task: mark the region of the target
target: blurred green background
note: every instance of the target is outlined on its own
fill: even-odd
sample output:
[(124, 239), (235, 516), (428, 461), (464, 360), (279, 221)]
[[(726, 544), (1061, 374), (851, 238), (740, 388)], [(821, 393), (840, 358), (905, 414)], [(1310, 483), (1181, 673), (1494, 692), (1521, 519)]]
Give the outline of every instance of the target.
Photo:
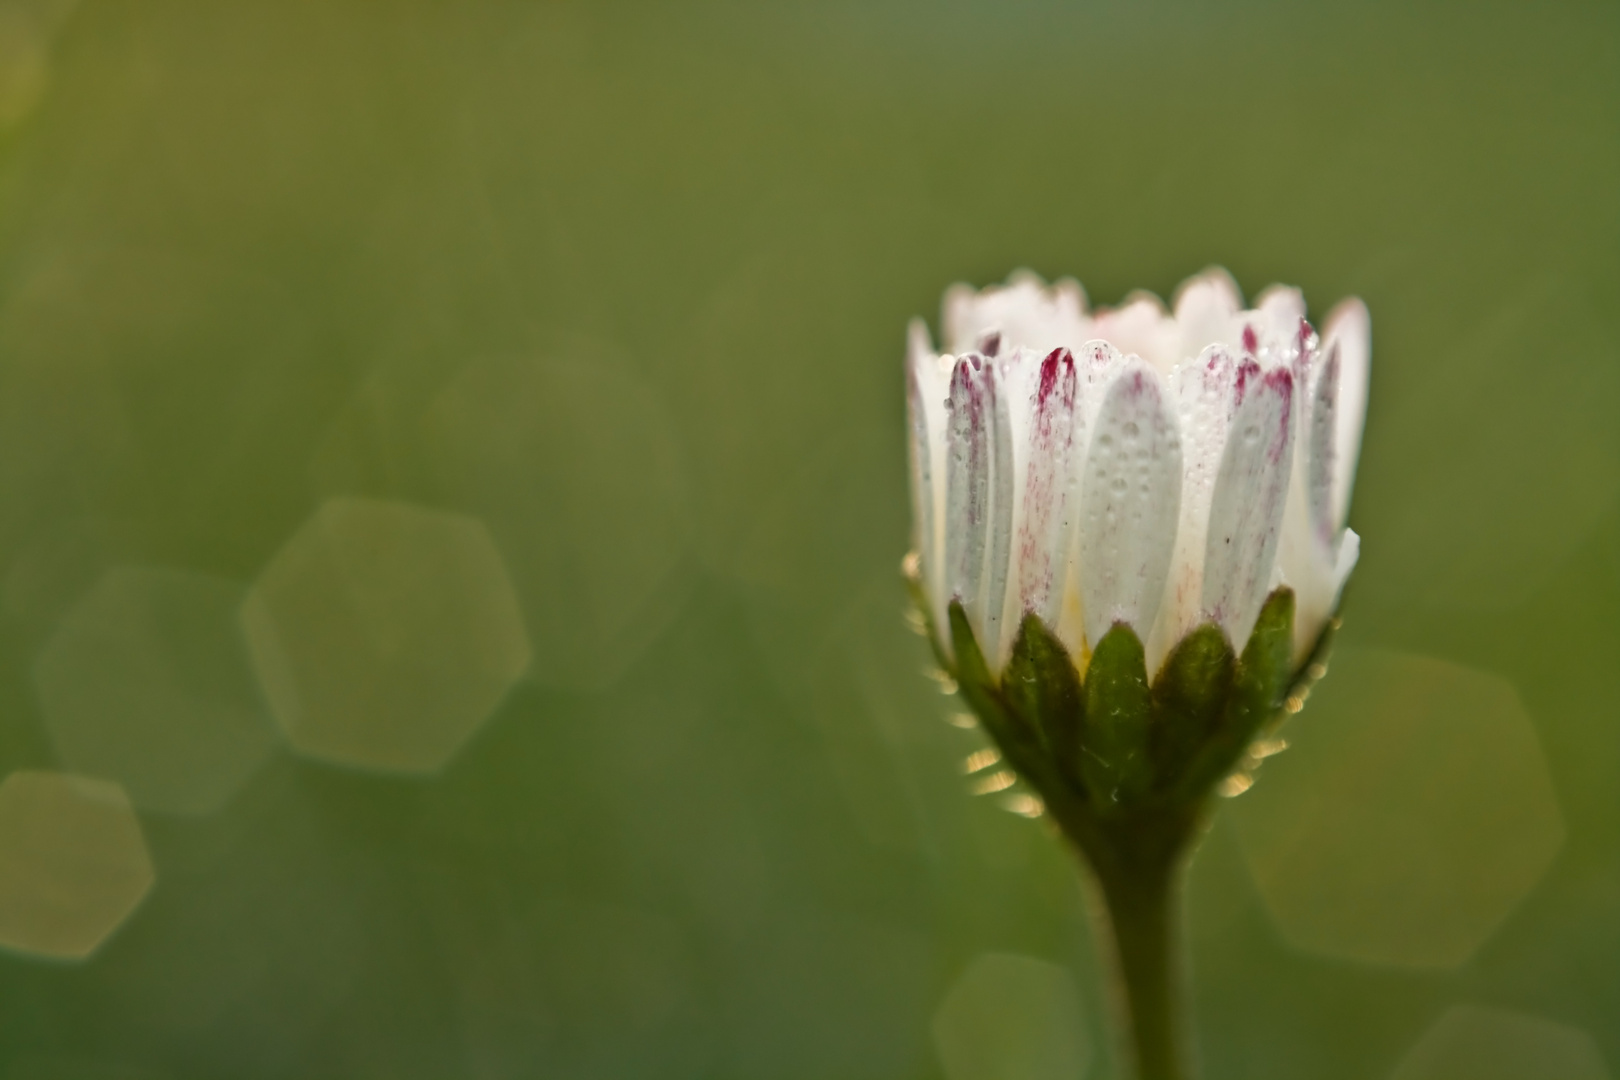
[(1316, 315), (1353, 293), (1373, 311), (1373, 394), (1352, 522), (1364, 538), (1339, 658), (1252, 791), (1224, 804), (1191, 872), (1189, 925), (1200, 1050), (1209, 1079), (1596, 1080), (1620, 1078), (1620, 308), (1620, 8), (1606, 2), (1297, 4), (1268, 0), (738, 3), (7, 0), (0, 4), (0, 892), (0, 1076), (7, 1080), (230, 1077), (921, 1078), (1020, 1080), (1117, 1076), (1077, 872), (1048, 832), (961, 764), (982, 742), (925, 674), (927, 649), (903, 624), (898, 562), (908, 540), (900, 368), (904, 326), (956, 279), (987, 285), (1020, 266), (1079, 277), (1099, 304), (1224, 263), (1251, 297), (1272, 280), (1302, 285)]

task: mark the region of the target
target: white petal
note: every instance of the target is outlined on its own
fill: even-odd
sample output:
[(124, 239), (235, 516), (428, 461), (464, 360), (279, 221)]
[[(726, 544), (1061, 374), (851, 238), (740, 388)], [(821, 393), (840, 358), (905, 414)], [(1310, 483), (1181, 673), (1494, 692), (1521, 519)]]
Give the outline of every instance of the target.
[(949, 630), (940, 620), (944, 613), (943, 574), (944, 498), (947, 412), (946, 405), (953, 360), (935, 355), (922, 320), (913, 320), (908, 331), (907, 402), (911, 438), (909, 448), (913, 502), (913, 546), (920, 556), (922, 581), (933, 607), (936, 627), (942, 635)]
[(1360, 539), (1358, 534), (1347, 527), (1341, 537), (1334, 570), (1334, 587), (1333, 598), (1329, 610), (1336, 610), (1343, 588), (1359, 559)]
[(945, 596), (961, 602), (987, 659), (997, 656), (1005, 595), (1011, 532), (1013, 467), (1008, 418), (995, 364), (980, 355), (972, 354), (958, 359), (952, 374), (949, 403), (949, 442), (946, 466)]
[(1146, 292), (1135, 292), (1126, 298), (1126, 302), (1119, 308), (1099, 311), (1093, 320), (1092, 332), (1097, 337), (1106, 340), (1123, 353), (1135, 354), (1148, 360), (1165, 375), (1179, 359), (1180, 337), (1175, 320), (1167, 313), (1158, 297)]
[(1325, 325), (1324, 338), (1329, 346), (1338, 345), (1340, 367), (1335, 423), (1335, 465), (1332, 499), (1335, 523), (1342, 528), (1347, 519), (1366, 414), (1370, 368), (1370, 319), (1366, 306), (1358, 299), (1352, 298), (1339, 303), (1329, 315)]
[[(1022, 347), (1013, 347), (993, 361), (997, 377), (997, 389), (1009, 425), (1008, 434), (1014, 448), (1013, 453), (1020, 462), (1024, 459), (1034, 415), (1034, 401), (1039, 375), (1042, 356)], [(1021, 483), (1022, 473), (1021, 469), (1013, 481), (1016, 488)]]
[[(1010, 651), (1011, 637), (1004, 622), (1009, 588), (1016, 505), (1015, 494), (1019, 472), (1012, 435), (1010, 381), (1016, 383), (1016, 369), (993, 363), (988, 384), (992, 392), (994, 424), (991, 461), (990, 514), (987, 541), (982, 633), (979, 638), (983, 652), (995, 671), (999, 671)], [(1027, 403), (1019, 410), (1027, 414)]]
[(1256, 301), (1256, 311), (1280, 334), (1288, 334), (1306, 315), (1306, 305), (1301, 291), (1297, 288), (1274, 284), (1264, 289)]
[(1080, 593), (1079, 552), (1079, 500), (1091, 436), (1096, 427), (1098, 415), (1114, 378), (1125, 363), (1125, 357), (1106, 340), (1089, 340), (1075, 354), (1077, 396), (1074, 411), (1074, 429), (1071, 436), (1070, 472), (1072, 499), (1060, 612), (1056, 629), (1057, 635), (1075, 658), (1082, 656), (1086, 647), (1085, 630)]
[[(1313, 551), (1313, 557), (1302, 563), (1296, 558), (1288, 579), (1284, 582), (1295, 590), (1295, 613), (1293, 658), (1296, 665), (1302, 663), (1311, 652), (1337, 607), (1344, 586), (1359, 556), (1359, 536), (1347, 528), (1340, 535), (1332, 551), (1324, 558)], [(1285, 535), (1284, 545), (1289, 546), (1291, 538)]]
[(981, 606), (990, 505), (990, 461), (993, 433), (993, 401), (987, 388), (990, 367), (981, 357), (970, 355), (956, 359), (950, 385), (944, 543), (945, 601), (957, 600), (970, 612)]
[(1200, 356), (1204, 348), (1212, 344), (1237, 344), (1235, 321), (1242, 305), (1241, 294), (1231, 275), (1221, 268), (1213, 267), (1194, 277), (1188, 279), (1178, 288), (1173, 307), (1180, 338), (1179, 356), (1183, 359)]
[(1287, 490), (1292, 470), (1293, 430), (1293, 372), (1285, 366), (1254, 377), (1254, 368), (1246, 362), (1239, 368), (1235, 386), (1237, 403), (1214, 487), (1205, 550), (1202, 609), (1223, 627), (1236, 650), (1242, 652), (1272, 582)]
[(1342, 367), (1338, 347), (1330, 346), (1309, 368), (1307, 379), (1303, 385), (1306, 389), (1301, 429), (1302, 443), (1297, 450), (1303, 483), (1306, 514), (1313, 541), (1326, 553), (1335, 545), (1337, 530), (1333, 503), (1336, 468), (1336, 411)]
[[(993, 577), (1000, 607), (987, 607), (987, 613), (998, 617), (987, 620), (986, 658), (993, 670), (999, 670), (1009, 658), (1023, 611), (1019, 587), (1020, 573), (1019, 544), (1027, 513), (1042, 509), (1026, 498), (1026, 482), (1028, 475), (1041, 356), (1018, 346), (994, 360), (998, 409), (998, 452), (995, 462), (998, 481), (1005, 483), (1009, 510), (997, 512), (997, 522), (1006, 521), (1005, 548), (989, 554), (992, 570), (1000, 573)], [(993, 602), (987, 595), (987, 606)]]
[(1066, 278), (1048, 286), (1035, 274), (1020, 272), (1011, 276), (1007, 285), (990, 287), (977, 292), (967, 285), (957, 284), (946, 291), (942, 313), (943, 334), (950, 350), (963, 352), (993, 345), (995, 354), (1022, 346), (1044, 355), (1054, 347), (1072, 347), (1091, 336), (1085, 314), (1085, 297), (1077, 282)]
[(919, 356), (914, 350), (907, 364), (908, 457), (913, 507), (913, 548), (926, 563), (931, 561), (932, 539), (934, 535), (933, 515), (932, 449), (929, 434), (923, 384), (919, 376), (919, 368), (925, 367), (931, 358), (925, 353)]
[(1126, 359), (1122, 353), (1106, 340), (1089, 340), (1083, 344), (1075, 354), (1077, 377), (1077, 411), (1086, 439), (1080, 444), (1083, 448), (1089, 444), (1089, 439), (1107, 392)]
[(1054, 349), (1039, 363), (1030, 397), (1030, 422), (1027, 439), (1028, 452), (1023, 477), (1015, 559), (1017, 567), (1019, 612), (1034, 612), (1052, 630), (1058, 627), (1076, 491), (1070, 463), (1075, 432), (1078, 383), (1075, 360), (1068, 349)]
[[(1275, 583), (1290, 587), (1295, 594), (1294, 649), (1296, 661), (1301, 660), (1314, 644), (1332, 611), (1339, 585), (1334, 576), (1335, 559), (1342, 544), (1335, 542), (1324, 547), (1310, 524), (1303, 478), (1304, 467), (1297, 464), (1284, 515), (1282, 535), (1278, 547)], [(1296, 447), (1296, 455), (1303, 456), (1303, 447)]]
[(1145, 639), (1161, 602), (1176, 532), (1182, 476), (1181, 450), (1176, 419), (1168, 408), (1159, 374), (1142, 360), (1131, 356), (1109, 386), (1092, 434), (1084, 468), (1079, 519), (1079, 592), (1088, 644), (1093, 648), (1115, 622), (1124, 621)]
[(1277, 583), (1288, 585), (1295, 593), (1295, 652), (1308, 648), (1328, 616), (1335, 591), (1333, 572), (1338, 542), (1331, 504), (1334, 463), (1334, 419), (1340, 366), (1335, 345), (1322, 352), (1308, 341), (1300, 359), (1295, 365), (1297, 420), (1294, 460), (1277, 559)]
[(1305, 307), (1302, 295), (1297, 289), (1274, 285), (1261, 294), (1255, 309), (1239, 313), (1234, 319), (1233, 344), (1253, 356), (1265, 370), (1299, 363), (1316, 344), (1315, 332), (1305, 319)]
[(921, 318), (913, 318), (907, 326), (907, 357), (909, 365), (916, 366), (926, 359), (936, 357), (927, 327)]
[(1152, 674), (1178, 641), (1204, 621), (1203, 596), (1207, 534), (1215, 487), (1237, 403), (1236, 383), (1241, 365), (1247, 364), (1244, 378), (1258, 380), (1261, 371), (1252, 359), (1241, 361), (1234, 350), (1224, 345), (1211, 345), (1194, 362), (1179, 366), (1171, 376), (1171, 389), (1181, 433), (1184, 474), (1176, 544), (1161, 612), (1147, 646), (1148, 669)]

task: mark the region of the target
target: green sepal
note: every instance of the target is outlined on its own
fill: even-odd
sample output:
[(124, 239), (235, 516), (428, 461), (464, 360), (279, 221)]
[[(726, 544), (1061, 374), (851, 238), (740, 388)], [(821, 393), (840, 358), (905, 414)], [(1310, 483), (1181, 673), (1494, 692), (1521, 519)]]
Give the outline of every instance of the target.
[[(1323, 666), (1313, 662), (1297, 673), (1292, 666), (1294, 594), (1284, 587), (1269, 595), (1240, 657), (1216, 624), (1200, 626), (1177, 644), (1150, 685), (1142, 641), (1127, 624), (1115, 624), (1097, 645), (1082, 679), (1062, 642), (1034, 615), (1024, 617), (1004, 672), (993, 675), (959, 601), (947, 607), (952, 657), (946, 666), (955, 677), (960, 693), (1011, 766), (1040, 793), (1073, 840), (1091, 848), (1122, 827), (1132, 836), (1144, 828), (1169, 830), (1162, 839), (1173, 841), (1201, 815), (1216, 784), (1236, 769), (1254, 739), (1280, 719), (1289, 694), (1302, 697)], [(1324, 634), (1312, 659), (1326, 652), (1332, 630)]]
[(1067, 649), (1034, 613), (1026, 613), (1008, 663), (1002, 675), (1001, 694), (1009, 709), (1026, 721), (1040, 737), (1055, 762), (1072, 762), (1075, 756), (1082, 704), (1080, 678)]
[(1279, 712), (1293, 675), (1292, 647), (1295, 600), (1292, 590), (1284, 586), (1273, 591), (1266, 601), (1238, 663), (1223, 716), (1178, 786), (1186, 798), (1199, 798), (1235, 767), (1252, 741)]
[(1220, 727), (1233, 687), (1237, 659), (1225, 633), (1215, 623), (1206, 623), (1187, 635), (1171, 652), (1153, 683), (1152, 748), (1158, 789), (1173, 787)]
[(1091, 803), (1099, 813), (1112, 814), (1137, 803), (1152, 787), (1154, 771), (1150, 751), (1152, 702), (1142, 642), (1128, 624), (1116, 623), (1102, 638), (1092, 656), (1084, 683), (1078, 759), (1080, 776)]
[(948, 609), (952, 643), (955, 656), (954, 674), (961, 694), (1014, 767), (1038, 760), (1039, 741), (1032, 730), (1002, 702), (987, 664), (960, 602), (953, 600)]
[(993, 692), (993, 680), (960, 601), (952, 601), (947, 609), (954, 655), (954, 673), (961, 691), (976, 711), (982, 706), (1001, 711), (1000, 702), (995, 700)]
[[(1038, 727), (1036, 715), (1027, 711), (1031, 697), (1015, 697), (1012, 702), (995, 682), (960, 603), (953, 601), (947, 609), (954, 655), (954, 672), (960, 692), (1008, 763), (1052, 807), (1072, 801), (1072, 792)], [(1042, 662), (1045, 672), (1060, 679), (1075, 679), (1071, 664), (1066, 675), (1049, 654)], [(1041, 708), (1060, 709), (1061, 692), (1055, 700), (1048, 692), (1041, 692)], [(1053, 643), (1067, 664), (1067, 655), (1054, 638)], [(1026, 653), (1035, 647), (1027, 644)]]

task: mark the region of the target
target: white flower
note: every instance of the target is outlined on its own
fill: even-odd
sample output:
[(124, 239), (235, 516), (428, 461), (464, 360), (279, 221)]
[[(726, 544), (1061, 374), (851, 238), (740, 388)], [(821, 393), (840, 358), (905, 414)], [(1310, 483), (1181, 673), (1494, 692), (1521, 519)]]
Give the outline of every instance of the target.
[(1029, 273), (979, 292), (958, 284), (944, 295), (942, 328), (948, 352), (937, 354), (920, 319), (911, 324), (908, 363), (915, 548), (936, 634), (948, 640), (946, 606), (959, 600), (993, 673), (1007, 662), (1022, 616), (1033, 612), (1058, 636), (1082, 669), (1102, 636), (1117, 622), (1129, 625), (1145, 645), (1149, 674), (1188, 632), (1213, 620), (1241, 653), (1268, 594), (1281, 585), (1295, 591), (1295, 660), (1304, 659), (1331, 616), (1360, 544), (1346, 523), (1366, 404), (1369, 363), (1369, 315), (1360, 300), (1345, 300), (1329, 314), (1319, 339), (1297, 290), (1273, 286), (1247, 311), (1230, 276), (1217, 268), (1184, 282), (1169, 314), (1155, 296), (1134, 293), (1121, 307), (1088, 313), (1082, 288), (1070, 279), (1049, 286)]

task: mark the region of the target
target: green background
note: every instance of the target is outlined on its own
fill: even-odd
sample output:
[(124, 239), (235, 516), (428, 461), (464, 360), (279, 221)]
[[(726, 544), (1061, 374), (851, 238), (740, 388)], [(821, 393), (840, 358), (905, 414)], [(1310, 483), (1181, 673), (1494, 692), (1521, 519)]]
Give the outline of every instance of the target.
[[(1112, 1075), (1104, 995), (1076, 871), (1044, 827), (970, 794), (959, 762), (983, 743), (925, 675), (927, 648), (905, 628), (898, 563), (908, 541), (901, 364), (904, 325), (957, 279), (987, 285), (1018, 267), (1080, 278), (1098, 304), (1223, 263), (1251, 297), (1272, 280), (1303, 286), (1314, 318), (1351, 293), (1373, 312), (1373, 383), (1352, 524), (1364, 537), (1338, 663), (1251, 792), (1223, 806), (1191, 872), (1189, 929), (1200, 1049), (1208, 1078), (1461, 1078), (1620, 1077), (1620, 355), (1620, 15), (1613, 3), (954, 2), (702, 3), (4, 2), (0, 12), (0, 772), (61, 769), (120, 781), (134, 800), (157, 883), (87, 961), (0, 952), (0, 1077), (657, 1077), (1013, 1080)], [(334, 496), (438, 510), (399, 566), (361, 554), (282, 603), (283, 635), (332, 626), (320, 603), (370, 573), (379, 626), (405, 611), (426, 637), (390, 644), (338, 629), (307, 660), (370, 679), (359, 759), (398, 723), (427, 739), (442, 699), (472, 711), (442, 769), (406, 776), (311, 759), (276, 730), (235, 616), (240, 600)], [(440, 659), (470, 626), (529, 659), (516, 681)]]

